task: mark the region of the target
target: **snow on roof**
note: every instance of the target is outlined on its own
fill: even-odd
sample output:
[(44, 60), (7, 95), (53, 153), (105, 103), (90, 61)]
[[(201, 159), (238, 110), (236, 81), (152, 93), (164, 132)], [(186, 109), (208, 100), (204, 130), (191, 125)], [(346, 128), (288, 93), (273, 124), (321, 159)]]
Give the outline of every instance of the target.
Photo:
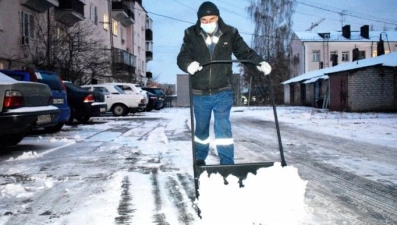
[[(303, 42), (307, 41), (314, 42), (322, 42), (325, 40), (333, 42), (348, 42), (352, 41), (356, 42), (360, 42), (379, 41), (380, 36), (382, 33), (382, 40), (386, 42), (388, 41), (393, 42), (397, 42), (397, 31), (369, 31), (369, 39), (367, 39), (361, 36), (360, 31), (352, 31), (350, 32), (351, 36), (349, 40), (342, 35), (342, 31), (333, 31), (315, 32), (303, 31), (299, 31), (294, 33), (296, 34), (296, 35), (299, 40)], [(324, 38), (319, 34), (329, 34), (329, 40), (328, 38)]]
[(397, 52), (393, 52), (391, 53), (372, 58), (363, 59), (349, 63), (340, 64), (336, 66), (332, 67), (328, 67), (323, 69), (312, 71), (282, 82), (281, 84), (285, 85), (291, 83), (298, 82), (315, 78), (322, 79), (321, 77), (330, 74), (342, 71), (347, 71), (371, 66), (380, 65), (387, 67), (397, 67)]
[(306, 84), (315, 82), (320, 79), (324, 79), (325, 80), (329, 78), (329, 76), (327, 75), (323, 75), (325, 76), (316, 77), (309, 79), (304, 82), (302, 82)]

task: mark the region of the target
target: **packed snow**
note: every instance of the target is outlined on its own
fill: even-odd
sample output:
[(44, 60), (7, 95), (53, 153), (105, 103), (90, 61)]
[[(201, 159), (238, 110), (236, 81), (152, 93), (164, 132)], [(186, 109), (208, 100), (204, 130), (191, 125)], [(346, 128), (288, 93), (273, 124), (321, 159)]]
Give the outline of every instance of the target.
[[(222, 177), (217, 173), (210, 176), (204, 172), (200, 177), (200, 198), (190, 204), (195, 204), (200, 208), (202, 219), (195, 220), (196, 224), (234, 224), (238, 225), (249, 224), (261, 225), (282, 224), (301, 224), (301, 221), (310, 221), (310, 209), (305, 204), (305, 194), (307, 182), (299, 177), (298, 169), (292, 165), (282, 167), (277, 161), (274, 166), (258, 170), (256, 175), (250, 174), (244, 182), (244, 188), (239, 188), (237, 178), (232, 176), (227, 178), (229, 184), (225, 185)], [(397, 113), (360, 113), (330, 112), (326, 110), (303, 107), (277, 107), (279, 123), (298, 125), (303, 130), (315, 130), (320, 133), (357, 140), (397, 149)], [(61, 224), (74, 224), (97, 225), (114, 224), (115, 218), (119, 216), (116, 210), (120, 200), (121, 189), (120, 185), (127, 172), (121, 171), (109, 176), (104, 186), (95, 194), (90, 193), (90, 200), (79, 205), (68, 215), (64, 215), (67, 219)], [(27, 184), (9, 184), (0, 186), (0, 199), (15, 197), (20, 198), (35, 194), (39, 190), (54, 188), (56, 181), (44, 176), (34, 178), (41, 184), (31, 187)], [(191, 147), (184, 141), (168, 141), (162, 126), (151, 132), (147, 142), (142, 143), (135, 148), (133, 154), (140, 155), (139, 149), (144, 149), (155, 152), (159, 149), (171, 149), (177, 146), (187, 148)], [(52, 150), (39, 153), (32, 151), (28, 151), (16, 158), (11, 157), (7, 161), (21, 161), (45, 156), (49, 152), (71, 145), (89, 136), (82, 126), (80, 132), (75, 134), (74, 139), (52, 138), (47, 144), (53, 146)], [(168, 123), (168, 127), (182, 128), (178, 123), (189, 118), (189, 108), (167, 108), (157, 112), (143, 114), (139, 118), (161, 118), (170, 119), (176, 124)], [(233, 109), (232, 117), (255, 117), (268, 120), (273, 120), (273, 112), (271, 107), (237, 107)], [(141, 180), (141, 186), (133, 186), (136, 197), (133, 201), (146, 202), (154, 202), (152, 195), (148, 195), (143, 191), (151, 184), (146, 184), (142, 174), (133, 173), (128, 175), (130, 179)], [(155, 224), (144, 215), (151, 215), (151, 204), (141, 204), (140, 212), (134, 218), (134, 224)], [(181, 168), (192, 174), (191, 161), (181, 161)], [(121, 145), (128, 144), (129, 139), (118, 138), (117, 143)], [(1, 170), (8, 172), (16, 171), (20, 168), (8, 167)], [(107, 129), (109, 124), (96, 124), (98, 129)], [(397, 176), (392, 176), (389, 181), (397, 186)], [(9, 220), (3, 215), (0, 219), (0, 224), (4, 224)], [(189, 158), (190, 151), (180, 152), (180, 154)], [(73, 190), (65, 189), (63, 193), (73, 195)], [(147, 132), (142, 128), (129, 131), (131, 132)], [(165, 214), (173, 212), (166, 207), (162, 209)], [(366, 166), (370, 167), (377, 166), (368, 161)], [(342, 163), (353, 166), (353, 161)], [(42, 138), (38, 137), (36, 142), (43, 142)], [(72, 127), (65, 127), (64, 130), (72, 130)], [(393, 172), (397, 168), (386, 168)], [(94, 120), (102, 120), (107, 118), (94, 118)], [(372, 179), (376, 179), (375, 173)]]

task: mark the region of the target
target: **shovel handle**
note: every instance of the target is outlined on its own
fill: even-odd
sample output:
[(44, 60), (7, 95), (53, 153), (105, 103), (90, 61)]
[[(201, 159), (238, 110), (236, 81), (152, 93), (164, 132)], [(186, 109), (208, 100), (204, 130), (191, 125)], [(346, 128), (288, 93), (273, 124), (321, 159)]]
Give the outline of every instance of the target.
[(206, 66), (210, 64), (219, 63), (233, 63), (233, 62), (248, 63), (253, 64), (259, 66), (259, 64), (255, 62), (254, 62), (251, 60), (211, 60), (213, 61), (209, 61), (201, 64), (201, 66)]

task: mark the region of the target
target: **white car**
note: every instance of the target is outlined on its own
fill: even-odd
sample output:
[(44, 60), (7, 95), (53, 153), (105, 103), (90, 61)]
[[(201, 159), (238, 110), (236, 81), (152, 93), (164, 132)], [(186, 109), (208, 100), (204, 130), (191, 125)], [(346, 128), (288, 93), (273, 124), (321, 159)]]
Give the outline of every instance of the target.
[(123, 83), (117, 82), (119, 83), (108, 83), (110, 84), (114, 84), (121, 88), (126, 94), (133, 95), (141, 95), (145, 100), (145, 105), (147, 105), (149, 100), (148, 98), (147, 91), (143, 90), (142, 89), (140, 85), (131, 83)]
[(83, 85), (82, 88), (92, 91), (98, 91), (104, 94), (105, 98), (105, 102), (107, 103), (107, 107), (108, 111), (112, 112), (114, 116), (125, 116), (131, 113), (139, 112), (144, 110), (146, 105), (145, 100), (142, 95), (129, 95), (124, 92), (118, 85), (114, 84), (107, 83), (105, 84), (99, 84)]

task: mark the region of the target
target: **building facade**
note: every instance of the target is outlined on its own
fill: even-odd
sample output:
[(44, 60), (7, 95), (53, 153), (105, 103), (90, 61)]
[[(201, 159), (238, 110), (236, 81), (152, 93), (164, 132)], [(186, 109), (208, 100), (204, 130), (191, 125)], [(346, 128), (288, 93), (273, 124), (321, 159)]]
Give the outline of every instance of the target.
[[(142, 5), (142, 0), (20, 0), (16, 1), (0, 1), (0, 39), (2, 43), (0, 50), (0, 69), (23, 69), (34, 63), (38, 67), (46, 65), (44, 69), (52, 69), (73, 80), (77, 75), (85, 77), (84, 83), (121, 80), (137, 83), (145, 84), (147, 80), (146, 62), (150, 61), (153, 56), (151, 44), (153, 40), (151, 21)], [(66, 55), (69, 60), (63, 60), (74, 66), (71, 72), (65, 72), (65, 65), (55, 59)], [(151, 34), (148, 41), (146, 36), (147, 32)], [(60, 48), (61, 43), (68, 47)], [(94, 78), (86, 80), (90, 75)], [(70, 40), (66, 44), (65, 40)]]
[[(397, 31), (370, 31), (369, 26), (365, 25), (352, 32), (350, 25), (345, 25), (341, 31), (319, 32), (295, 32), (291, 41), (291, 50), (292, 50), (290, 66), (290, 79), (314, 71), (346, 63), (350, 63), (357, 60), (376, 57), (380, 51), (385, 54), (392, 52), (397, 51)], [(325, 77), (312, 82), (307, 81), (287, 83), (284, 87), (284, 103), (292, 105), (303, 105), (321, 107), (323, 106), (322, 101), (325, 95), (329, 94), (329, 79)]]

